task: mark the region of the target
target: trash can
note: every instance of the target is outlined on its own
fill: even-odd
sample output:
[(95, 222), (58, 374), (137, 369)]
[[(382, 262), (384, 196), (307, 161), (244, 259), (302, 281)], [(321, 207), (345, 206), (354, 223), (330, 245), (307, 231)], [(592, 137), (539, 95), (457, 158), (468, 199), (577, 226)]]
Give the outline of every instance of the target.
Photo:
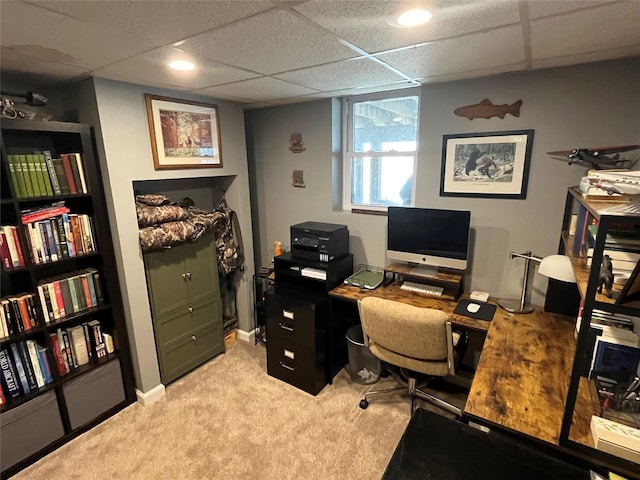
[(369, 349), (364, 343), (364, 337), (362, 329), (360, 325), (356, 325), (351, 327), (347, 330), (346, 335), (348, 350), (348, 370), (353, 382), (361, 384), (371, 384), (378, 381), (380, 373), (381, 362), (371, 353)]

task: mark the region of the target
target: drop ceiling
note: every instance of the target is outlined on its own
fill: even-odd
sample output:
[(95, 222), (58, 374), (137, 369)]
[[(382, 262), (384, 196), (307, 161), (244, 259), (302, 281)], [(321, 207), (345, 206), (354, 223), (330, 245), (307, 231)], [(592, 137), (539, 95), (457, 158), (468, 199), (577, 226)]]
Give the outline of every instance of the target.
[[(0, 67), (3, 81), (42, 85), (71, 83), (88, 75), (241, 102), (251, 108), (415, 86), (427, 83), (487, 76), (500, 73), (568, 65), (640, 55), (640, 1), (440, 0), (424, 1), (434, 16), (429, 23), (413, 29), (397, 29), (386, 23), (390, 14), (409, 2), (396, 0), (222, 1), (23, 1), (1, 0), (0, 5)], [(196, 64), (196, 69), (187, 73), (169, 69), (168, 61), (185, 57)]]

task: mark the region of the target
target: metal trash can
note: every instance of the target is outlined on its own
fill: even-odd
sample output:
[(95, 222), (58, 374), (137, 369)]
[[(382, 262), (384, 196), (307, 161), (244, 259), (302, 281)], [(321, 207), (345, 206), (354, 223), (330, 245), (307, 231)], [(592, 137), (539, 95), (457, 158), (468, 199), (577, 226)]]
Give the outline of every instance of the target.
[(380, 360), (373, 355), (364, 343), (364, 338), (362, 329), (360, 325), (354, 325), (347, 330), (346, 335), (348, 350), (348, 368), (352, 381), (359, 384), (371, 384), (378, 381), (380, 374), (381, 364)]

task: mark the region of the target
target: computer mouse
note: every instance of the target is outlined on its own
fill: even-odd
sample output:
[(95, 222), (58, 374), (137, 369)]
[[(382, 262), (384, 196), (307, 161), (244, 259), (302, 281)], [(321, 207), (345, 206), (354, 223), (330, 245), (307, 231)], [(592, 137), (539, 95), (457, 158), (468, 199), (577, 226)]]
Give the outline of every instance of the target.
[(467, 306), (467, 311), (471, 313), (475, 313), (479, 310), (481, 305), (474, 303), (469, 303)]

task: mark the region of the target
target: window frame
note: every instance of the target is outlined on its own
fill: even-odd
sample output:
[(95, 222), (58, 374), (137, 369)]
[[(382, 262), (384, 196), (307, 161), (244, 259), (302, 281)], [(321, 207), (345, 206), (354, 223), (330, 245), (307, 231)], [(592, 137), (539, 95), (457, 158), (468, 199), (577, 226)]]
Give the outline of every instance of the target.
[[(412, 176), (415, 181), (416, 177), (418, 160), (418, 148), (420, 129), (420, 116), (421, 90), (419, 86), (397, 90), (342, 97), (342, 120), (343, 129), (342, 133), (343, 143), (342, 151), (343, 157), (342, 163), (343, 177), (342, 208), (347, 211), (362, 211), (387, 212), (387, 205), (357, 204), (351, 202), (352, 184), (351, 159), (357, 157), (381, 158), (386, 157), (413, 157), (413, 163)], [(354, 104), (370, 101), (394, 98), (410, 97), (414, 96), (418, 98), (418, 112), (416, 120), (416, 147), (414, 151), (364, 152), (352, 152), (354, 137), (352, 121)], [(416, 190), (417, 181), (412, 183), (410, 206), (415, 206)]]

